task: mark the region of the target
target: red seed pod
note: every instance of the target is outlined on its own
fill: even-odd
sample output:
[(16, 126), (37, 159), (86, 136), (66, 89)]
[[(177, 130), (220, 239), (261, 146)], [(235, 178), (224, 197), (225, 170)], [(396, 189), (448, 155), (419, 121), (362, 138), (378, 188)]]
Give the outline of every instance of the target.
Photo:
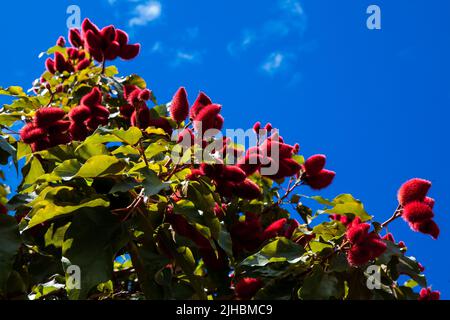
[(357, 246), (352, 246), (348, 252), (348, 254), (347, 258), (350, 265), (356, 267), (364, 265), (368, 262), (370, 261), (370, 251), (365, 248), (365, 247), (355, 245)]
[(58, 72), (62, 73), (67, 70), (66, 65), (66, 61), (63, 55), (59, 52), (55, 52), (55, 68)]
[(57, 46), (61, 47), (65, 47), (66, 43), (65, 38), (62, 36), (60, 36), (57, 41), (56, 44)]
[(48, 132), (50, 136), (50, 138), (55, 135), (59, 135), (68, 130), (71, 124), (71, 122), (70, 121), (61, 120), (54, 122), (52, 125), (48, 127)]
[(91, 91), (90, 93), (89, 93), (81, 99), (81, 105), (84, 105), (89, 107), (93, 107), (98, 105), (101, 104), (102, 98), (102, 94), (99, 88), (98, 87), (94, 87)]
[(49, 107), (47, 108), (42, 108), (37, 111), (35, 117), (35, 122), (38, 127), (45, 128), (51, 125), (55, 122), (62, 119), (66, 114), (62, 109), (54, 107)]
[(425, 197), (426, 197), (428, 192), (431, 187), (431, 182), (426, 180), (422, 179), (415, 178), (410, 180), (403, 184), (398, 192), (398, 200), (401, 205), (405, 205), (410, 202), (417, 201), (424, 201)]
[(51, 147), (51, 145), (48, 137), (45, 137), (31, 144), (31, 147), (33, 152), (37, 152), (45, 150)]
[(422, 202), (414, 201), (416, 202), (411, 202), (407, 204), (404, 208), (403, 215), (404, 220), (410, 223), (420, 223), (420, 222), (432, 219), (434, 216), (434, 214), (430, 206)]
[(208, 130), (216, 127), (216, 123), (217, 117), (219, 114), (221, 110), (221, 106), (216, 104), (212, 104), (202, 109), (194, 120), (195, 121), (194, 126), (195, 126), (197, 131), (199, 131), (200, 127), (200, 123), (201, 123), (202, 133), (206, 132)]
[(257, 134), (259, 134), (259, 133), (261, 129), (261, 122), (256, 122), (253, 127), (253, 131)]
[(205, 93), (201, 92), (200, 93), (193, 105), (190, 112), (190, 117), (191, 119), (195, 119), (200, 111), (205, 107), (212, 104), (212, 101)]
[(410, 223), (410, 225), (411, 229), (417, 232), (430, 235), (436, 240), (440, 234), (440, 230), (437, 224), (432, 220), (425, 220), (425, 221), (418, 223)]
[(438, 291), (432, 291), (431, 288), (424, 288), (420, 291), (418, 300), (421, 301), (427, 301), (440, 300), (440, 292)]
[(120, 112), (120, 113), (124, 118), (129, 119), (131, 118), (135, 110), (136, 109), (132, 106), (128, 104), (124, 105), (119, 108)]
[(182, 122), (188, 117), (189, 113), (189, 101), (188, 101), (186, 89), (184, 87), (180, 87), (174, 96), (172, 102), (170, 109), (170, 112), (172, 119), (178, 123)]
[(131, 121), (132, 126), (134, 126), (138, 127), (142, 129), (145, 129), (149, 127), (151, 123), (151, 118), (150, 109), (148, 109), (148, 107), (144, 105), (140, 108), (138, 112), (134, 112), (132, 116)]
[(314, 155), (307, 160), (304, 165), (304, 168), (307, 174), (312, 176), (315, 175), (319, 174), (324, 168), (326, 163), (326, 156), (324, 155)]
[(56, 71), (55, 66), (54, 60), (50, 58), (48, 58), (45, 63), (45, 64), (47, 71), (53, 74), (55, 74)]
[(191, 129), (187, 128), (188, 129), (184, 129), (179, 135), (177, 143), (180, 144), (181, 144), (186, 147), (190, 147), (194, 145), (195, 139), (194, 135)]
[(81, 30), (82, 28), (83, 35), (86, 35), (88, 31), (90, 31), (95, 35), (99, 35), (100, 33), (100, 31), (98, 27), (94, 24), (87, 18), (83, 21)]
[[(114, 26), (110, 25), (110, 26), (105, 27), (100, 31), (100, 35), (102, 39), (102, 42), (107, 45), (115, 41), (116, 35), (116, 30)], [(117, 43), (117, 44), (120, 49), (120, 46), (118, 42)]]
[(117, 41), (120, 45), (122, 47), (128, 44), (129, 40), (128, 34), (122, 30), (117, 29), (116, 32), (115, 41)]
[(91, 63), (91, 61), (90, 60), (85, 58), (86, 59), (81, 60), (76, 66), (76, 70), (79, 71), (83, 70), (89, 67)]
[(47, 133), (44, 129), (39, 127), (35, 127), (33, 123), (29, 123), (20, 131), (20, 135), (21, 139), (24, 143), (30, 144), (35, 142), (46, 137)]
[(347, 231), (346, 236), (350, 243), (355, 244), (361, 243), (367, 238), (368, 232), (370, 228), (370, 225), (366, 223), (362, 223), (360, 224), (352, 224), (352, 225)]
[(336, 175), (336, 173), (332, 171), (327, 170), (323, 170), (317, 175), (312, 177), (308, 177), (307, 180), (308, 185), (313, 189), (318, 190), (324, 189), (325, 188), (332, 184), (333, 181)]
[(84, 123), (73, 122), (70, 127), (69, 130), (70, 134), (72, 139), (76, 141), (84, 141), (87, 137), (89, 133), (89, 131), (87, 127)]
[(241, 198), (251, 200), (259, 198), (261, 195), (261, 191), (258, 185), (249, 179), (247, 179), (243, 182), (239, 183), (237, 183), (234, 189), (236, 195)]
[(242, 300), (249, 300), (262, 288), (264, 284), (263, 283), (260, 279), (252, 278), (244, 278), (238, 282), (235, 287), (235, 292), (237, 297)]
[(224, 119), (220, 114), (218, 115), (217, 115), (215, 120), (214, 123), (213, 129), (220, 130), (222, 130), (224, 123)]
[(50, 146), (52, 147), (60, 145), (65, 145), (71, 142), (71, 138), (69, 133), (61, 133), (57, 134), (54, 134), (49, 136)]
[(242, 182), (247, 179), (246, 178), (247, 176), (245, 172), (237, 166), (224, 166), (223, 169), (221, 178), (227, 181), (232, 182)]
[(264, 239), (271, 239), (281, 235), (284, 233), (285, 227), (288, 221), (286, 218), (284, 218), (278, 220), (274, 222), (264, 230), (263, 235)]
[(70, 29), (69, 32), (69, 41), (73, 47), (78, 48), (82, 47), (83, 46), (83, 42), (80, 31), (77, 29)]
[(228, 206), (225, 204), (220, 205), (216, 203), (214, 209), (214, 213), (216, 216), (220, 221), (223, 221), (224, 217), (225, 217)]
[(238, 162), (238, 166), (249, 176), (253, 174), (258, 171), (261, 167), (262, 160), (262, 156), (257, 154), (249, 154), (239, 161)]
[(127, 44), (129, 45), (122, 46), (121, 49), (119, 56), (123, 59), (126, 60), (131, 60), (133, 59), (139, 54), (140, 50), (140, 44)]
[(89, 50), (90, 52), (92, 51), (101, 50), (102, 46), (102, 40), (99, 35), (90, 30), (88, 30), (85, 35), (85, 40), (87, 45), (89, 49), (93, 49), (94, 50)]
[(110, 114), (109, 110), (105, 107), (98, 105), (96, 106), (91, 108), (91, 112), (93, 116), (98, 117), (100, 117), (108, 119)]
[(435, 200), (434, 199), (430, 197), (426, 197), (424, 200), (424, 203), (428, 205), (431, 209), (433, 209), (435, 204)]
[(161, 118), (152, 119), (150, 118), (148, 125), (156, 128), (160, 128), (164, 130), (168, 135), (172, 135), (173, 131), (173, 129), (170, 123), (166, 118), (160, 117)]
[(273, 127), (271, 123), (267, 123), (265, 127), (265, 129), (269, 134), (273, 129)]
[(147, 101), (151, 99), (153, 94), (151, 93), (153, 92), (148, 89), (146, 89), (142, 90), (139, 94), (139, 96), (138, 98), (142, 101)]
[(81, 123), (87, 120), (91, 115), (91, 111), (89, 107), (81, 105), (71, 110), (69, 114), (69, 118), (73, 121), (79, 123)]
[(387, 234), (381, 239), (395, 243), (395, 240), (392, 234), (390, 233)]
[(120, 50), (120, 46), (118, 42), (114, 41), (112, 42), (111, 42), (107, 48), (104, 53), (104, 56), (106, 60), (113, 60), (117, 58), (119, 54)]

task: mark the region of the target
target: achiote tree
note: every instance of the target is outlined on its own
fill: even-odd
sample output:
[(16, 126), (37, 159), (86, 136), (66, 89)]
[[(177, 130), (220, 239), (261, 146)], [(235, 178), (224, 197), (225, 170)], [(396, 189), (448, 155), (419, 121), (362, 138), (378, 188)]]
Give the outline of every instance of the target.
[[(101, 29), (85, 19), (81, 30), (70, 30), (68, 46), (62, 37), (47, 51), (46, 70), (28, 94), (16, 86), (0, 90), (1, 94), (15, 97), (14, 101), (1, 109), (0, 159), (2, 164), (13, 163), (22, 171), (20, 187), (7, 202), (7, 187), (0, 187), (0, 297), (7, 299), (338, 299), (439, 299), (439, 293), (429, 288), (420, 263), (407, 255), (407, 247), (387, 232), (388, 225), (402, 217), (415, 231), (437, 238), (440, 230), (433, 220), (433, 199), (427, 196), (432, 183), (414, 178), (401, 187), (398, 196), (399, 206), (388, 221), (379, 224), (366, 211), (362, 203), (347, 193), (328, 200), (314, 195), (314, 191), (328, 187), (336, 175), (326, 168), (326, 156), (316, 155), (305, 159), (300, 153), (300, 146), (287, 144), (272, 125), (256, 123), (251, 133), (256, 143), (246, 148), (220, 133), (224, 125), (222, 107), (202, 92), (192, 105), (184, 88), (179, 88), (170, 104), (160, 104), (143, 79), (137, 75), (119, 77), (117, 68), (107, 62), (116, 59), (131, 60), (139, 54), (140, 45), (130, 43), (126, 33), (112, 26)], [(314, 211), (304, 203), (314, 203), (320, 210)], [(402, 274), (410, 280), (399, 283)], [(21, 123), (20, 133), (13, 131)]]

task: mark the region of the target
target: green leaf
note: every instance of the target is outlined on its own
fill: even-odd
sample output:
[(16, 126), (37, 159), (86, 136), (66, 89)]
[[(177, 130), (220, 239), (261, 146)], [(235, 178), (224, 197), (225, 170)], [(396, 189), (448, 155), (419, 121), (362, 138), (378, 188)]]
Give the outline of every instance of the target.
[(123, 171), (125, 167), (124, 163), (123, 163), (118, 159), (112, 156), (104, 155), (98, 155), (100, 156), (95, 156), (91, 158), (83, 165), (79, 171), (76, 176), (78, 177), (89, 178), (102, 177), (112, 175), (116, 175)]
[(145, 176), (143, 177), (145, 177), (142, 183), (145, 189), (145, 195), (150, 196), (158, 194), (161, 191), (166, 189), (170, 187), (170, 183), (162, 182), (159, 178), (155, 172), (147, 168), (145, 168), (139, 171)]
[(365, 210), (363, 205), (361, 201), (355, 199), (352, 195), (348, 194), (344, 194), (335, 198), (332, 202), (333, 206), (331, 209), (325, 210), (325, 213), (332, 214), (347, 215), (352, 214), (358, 217), (363, 221), (371, 220), (372, 218)]
[(0, 95), (15, 96), (26, 96), (26, 94), (20, 86), (11, 86), (5, 89), (4, 90), (1, 86), (0, 89)]
[(7, 282), (9, 277), (12, 270), (13, 265), (15, 257), (21, 245), (21, 240), (18, 227), (16, 220), (12, 217), (5, 215), (0, 215), (0, 294), (5, 292)]
[(60, 177), (64, 180), (70, 180), (77, 175), (77, 174), (81, 167), (81, 164), (75, 159), (70, 159), (72, 160), (67, 160), (62, 163), (55, 168), (53, 172), (53, 174), (59, 177)]
[(112, 279), (114, 257), (119, 249), (124, 245), (124, 236), (120, 224), (115, 217), (110, 214), (108, 210), (101, 210), (84, 207), (80, 213), (74, 217), (73, 221), (66, 233), (63, 248), (63, 254), (66, 266), (71, 265), (79, 266), (81, 273), (80, 282), (80, 289), (76, 289), (69, 290), (69, 297), (72, 299), (86, 299), (90, 291), (99, 284), (107, 282)]
[(72, 214), (85, 208), (92, 208), (109, 207), (109, 202), (101, 198), (96, 197), (84, 198), (80, 201), (74, 203), (69, 199), (65, 199), (62, 201), (58, 201), (58, 197), (61, 197), (61, 194), (65, 194), (74, 192), (72, 187), (56, 187), (58, 188), (49, 187), (38, 196), (31, 204), (32, 210), (30, 213), (31, 219), (28, 224), (27, 229), (30, 229), (37, 225), (61, 216)]
[(24, 178), (23, 183), (22, 183), (25, 188), (35, 183), (41, 176), (45, 174), (45, 172), (40, 162), (37, 158), (33, 156), (30, 161), (26, 164), (22, 170), (22, 171)]
[(325, 222), (321, 224), (320, 224), (313, 228), (313, 233), (317, 236), (322, 238), (323, 240), (328, 241), (338, 239), (342, 237), (345, 233), (346, 231), (346, 227), (341, 223), (337, 221), (332, 221), (330, 222)]
[(248, 257), (243, 261), (242, 260), (241, 265), (246, 266), (255, 266), (262, 267), (268, 264), (278, 262), (287, 262), (293, 264), (302, 260), (302, 256), (305, 252), (304, 248), (285, 238), (279, 238), (264, 246), (261, 250), (255, 254)]
[(299, 291), (299, 297), (304, 300), (321, 300), (336, 299), (340, 299), (344, 297), (345, 291), (344, 283), (338, 280), (334, 274), (324, 272), (320, 267), (314, 267), (312, 274), (306, 277), (302, 286)]

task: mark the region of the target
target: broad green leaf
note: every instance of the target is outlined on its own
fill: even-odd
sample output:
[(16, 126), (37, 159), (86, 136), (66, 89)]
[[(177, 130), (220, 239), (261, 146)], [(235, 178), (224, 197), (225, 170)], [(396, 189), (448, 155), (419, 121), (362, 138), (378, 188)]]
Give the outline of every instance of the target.
[(72, 160), (67, 160), (62, 163), (55, 168), (53, 172), (53, 174), (57, 176), (62, 178), (64, 180), (71, 180), (77, 174), (81, 167), (81, 164), (75, 159), (70, 159)]
[(329, 209), (325, 210), (325, 213), (332, 214), (347, 215), (352, 214), (358, 217), (363, 221), (371, 220), (372, 218), (365, 210), (363, 205), (360, 201), (355, 199), (352, 195), (348, 194), (344, 194), (337, 197), (332, 201), (333, 207)]
[(268, 264), (278, 262), (287, 262), (293, 264), (302, 260), (302, 256), (305, 252), (304, 248), (285, 238), (278, 238), (265, 246), (258, 252), (242, 261), (241, 265), (245, 266), (249, 266), (256, 267), (254, 266), (262, 267)]
[(345, 290), (343, 281), (339, 281), (334, 274), (324, 272), (320, 267), (314, 267), (313, 272), (309, 276), (305, 278), (303, 285), (299, 291), (299, 297), (304, 300), (318, 300), (339, 299), (344, 298)]
[(68, 265), (78, 266), (81, 272), (80, 277), (80, 289), (75, 288), (69, 291), (69, 297), (72, 299), (85, 299), (89, 296), (89, 292), (99, 284), (107, 282), (112, 279), (114, 257), (119, 249), (125, 244), (121, 226), (118, 220), (110, 214), (108, 210), (101, 210), (84, 207), (80, 213), (74, 217), (73, 221), (65, 235), (65, 240), (63, 246), (63, 255), (66, 269)]
[(0, 294), (5, 291), (7, 282), (11, 272), (13, 265), (15, 257), (21, 245), (21, 240), (18, 227), (16, 220), (12, 217), (5, 215), (0, 215)]
[(1, 86), (0, 89), (0, 95), (15, 96), (26, 96), (26, 94), (20, 86), (11, 86), (5, 89), (4, 90)]
[(95, 156), (91, 158), (84, 164), (76, 175), (77, 177), (88, 178), (102, 177), (112, 175), (116, 175), (122, 172), (125, 166), (124, 163), (115, 157), (106, 155), (98, 155), (100, 156)]
[(22, 171), (24, 178), (23, 183), (24, 187), (27, 187), (35, 183), (41, 176), (45, 174), (45, 172), (40, 162), (37, 158), (33, 156), (30, 161), (26, 164), (22, 170)]
[(147, 168), (142, 169), (144, 170), (140, 170), (143, 175), (144, 175), (144, 179), (142, 183), (145, 189), (145, 195), (150, 196), (158, 194), (161, 191), (166, 189), (170, 187), (170, 183), (162, 182), (159, 178), (155, 172)]
[(51, 200), (42, 200), (39, 197), (37, 202), (35, 199), (35, 204), (31, 212), (32, 217), (28, 224), (27, 229), (30, 229), (46, 221), (48, 221), (58, 217), (67, 215), (90, 208), (109, 207), (109, 202), (101, 198), (86, 199), (77, 204), (58, 205)]
[(328, 241), (338, 239), (342, 237), (345, 233), (346, 231), (346, 227), (341, 223), (337, 221), (332, 221), (330, 222), (325, 222), (321, 224), (320, 224), (313, 228), (313, 233), (317, 236), (322, 238), (323, 240)]

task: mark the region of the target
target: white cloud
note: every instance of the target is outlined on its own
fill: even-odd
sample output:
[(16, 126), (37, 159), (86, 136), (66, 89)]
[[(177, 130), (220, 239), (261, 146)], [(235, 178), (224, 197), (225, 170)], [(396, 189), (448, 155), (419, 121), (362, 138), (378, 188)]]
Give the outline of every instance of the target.
[(154, 20), (160, 17), (162, 7), (160, 1), (151, 0), (144, 4), (140, 4), (136, 6), (135, 11), (135, 15), (129, 22), (129, 26), (141, 26), (145, 25)]
[(283, 65), (284, 59), (285, 61), (285, 56), (282, 54), (278, 52), (273, 52), (275, 53), (270, 54), (266, 61), (262, 64), (261, 69), (267, 73), (269, 74), (273, 74), (279, 70)]
[(201, 55), (199, 52), (195, 52), (180, 50), (176, 50), (175, 54), (175, 58), (173, 60), (171, 64), (172, 67), (176, 67), (182, 64), (183, 63), (199, 63), (201, 60)]

